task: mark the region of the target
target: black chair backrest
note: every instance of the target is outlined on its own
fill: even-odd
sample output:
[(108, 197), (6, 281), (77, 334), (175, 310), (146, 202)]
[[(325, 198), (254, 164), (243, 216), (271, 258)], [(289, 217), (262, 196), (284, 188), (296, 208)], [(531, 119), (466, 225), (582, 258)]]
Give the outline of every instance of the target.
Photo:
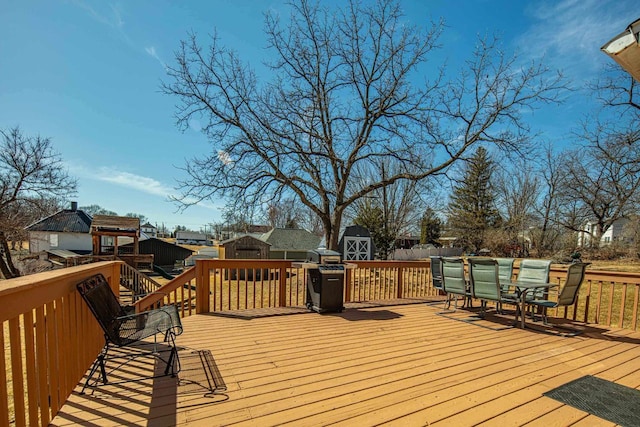
[(118, 317), (126, 316), (124, 309), (119, 303), (108, 282), (102, 274), (97, 274), (81, 282), (77, 285), (77, 289), (103, 330), (107, 339), (117, 345), (121, 345), (119, 331), (121, 323), (118, 319)]
[(433, 287), (437, 289), (443, 289), (442, 274), (442, 257), (438, 256), (430, 256), (430, 270), (432, 282)]

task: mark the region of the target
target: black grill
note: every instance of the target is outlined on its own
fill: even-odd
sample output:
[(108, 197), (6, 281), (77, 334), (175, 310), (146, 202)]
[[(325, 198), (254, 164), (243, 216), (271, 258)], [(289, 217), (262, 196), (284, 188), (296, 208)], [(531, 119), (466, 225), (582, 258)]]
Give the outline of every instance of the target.
[(344, 309), (343, 305), (344, 281), (345, 266), (341, 262), (341, 255), (337, 252), (325, 249), (317, 249), (312, 251), (308, 251), (307, 262), (307, 295), (306, 304), (307, 308), (318, 313), (329, 312), (340, 312)]

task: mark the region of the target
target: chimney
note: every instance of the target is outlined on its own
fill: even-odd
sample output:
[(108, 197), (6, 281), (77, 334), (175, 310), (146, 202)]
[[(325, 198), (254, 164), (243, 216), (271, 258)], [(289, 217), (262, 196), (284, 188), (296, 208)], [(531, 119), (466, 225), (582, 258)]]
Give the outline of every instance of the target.
[(71, 202), (71, 210), (73, 211), (77, 211), (78, 205), (78, 203), (76, 202)]

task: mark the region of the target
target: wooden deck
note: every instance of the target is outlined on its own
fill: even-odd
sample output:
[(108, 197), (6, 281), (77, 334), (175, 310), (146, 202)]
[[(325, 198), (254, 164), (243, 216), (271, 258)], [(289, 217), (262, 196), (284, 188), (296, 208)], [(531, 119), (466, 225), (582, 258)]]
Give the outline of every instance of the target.
[[(589, 327), (582, 336), (568, 338), (519, 329), (492, 330), (500, 323), (488, 321), (466, 323), (435, 315), (442, 307), (423, 304), (378, 306), (350, 305), (344, 313), (322, 315), (295, 308), (261, 310), (192, 316), (184, 319), (185, 333), (177, 338), (184, 370), (178, 377), (204, 383), (203, 376), (189, 373), (190, 353), (193, 349), (211, 351), (228, 388), (226, 394), (207, 398), (197, 384), (180, 384), (169, 376), (141, 382), (123, 382), (100, 387), (92, 393), (79, 395), (79, 386), (51, 424), (56, 425), (92, 425), (213, 426), (328, 425), (361, 426), (382, 424), (404, 426), (442, 425), (447, 426), (483, 425), (596, 426), (613, 424), (542, 395), (546, 391), (588, 374), (638, 389), (640, 385), (640, 334), (624, 330), (615, 331)], [(152, 364), (141, 360), (128, 365), (113, 374), (111, 379), (153, 369)], [(469, 312), (459, 311), (457, 317), (468, 318)]]

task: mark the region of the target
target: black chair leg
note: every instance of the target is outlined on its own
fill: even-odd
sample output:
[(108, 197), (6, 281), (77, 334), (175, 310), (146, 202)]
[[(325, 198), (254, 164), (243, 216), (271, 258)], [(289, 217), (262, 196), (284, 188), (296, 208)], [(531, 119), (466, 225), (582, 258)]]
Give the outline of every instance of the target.
[(108, 348), (103, 349), (94, 362), (90, 371), (83, 387), (80, 394), (84, 394), (85, 389), (89, 386), (89, 383), (97, 370), (100, 369), (100, 376), (101, 374), (103, 384), (107, 384), (108, 381), (106, 372), (105, 363), (106, 354), (108, 350)]

